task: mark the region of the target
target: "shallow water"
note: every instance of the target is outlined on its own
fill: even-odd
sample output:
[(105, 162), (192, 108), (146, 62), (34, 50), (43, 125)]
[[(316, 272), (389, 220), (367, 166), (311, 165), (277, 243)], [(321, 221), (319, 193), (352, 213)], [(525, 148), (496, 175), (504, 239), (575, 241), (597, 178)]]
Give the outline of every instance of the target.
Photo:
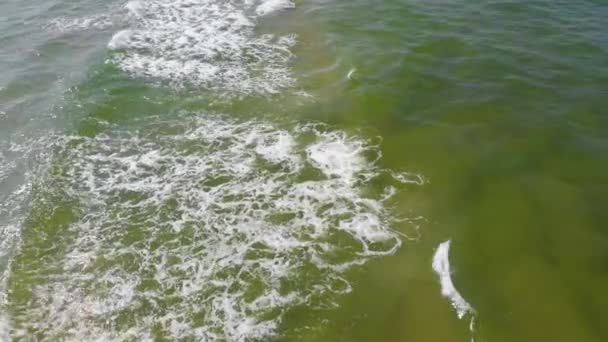
[(608, 235), (604, 205), (608, 197), (608, 146), (606, 110), (608, 106), (608, 3), (601, 1), (434, 1), (238, 0), (56, 1), (6, 1), (0, 5), (0, 310), (0, 340), (417, 341), (602, 341), (608, 339), (603, 319), (608, 313)]

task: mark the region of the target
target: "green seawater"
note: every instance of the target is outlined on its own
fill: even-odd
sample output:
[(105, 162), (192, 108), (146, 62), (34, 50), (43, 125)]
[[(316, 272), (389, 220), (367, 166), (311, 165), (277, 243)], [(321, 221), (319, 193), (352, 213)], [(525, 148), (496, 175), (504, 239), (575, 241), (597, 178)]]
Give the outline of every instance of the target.
[[(608, 341), (608, 212), (608, 2), (601, 0), (466, 1), (458, 0), (304, 0), (269, 14), (257, 10), (263, 1), (180, 0), (130, 1), (4, 0), (0, 7), (0, 341), (154, 340), (165, 341)], [(431, 261), (439, 245), (450, 239), (451, 281), (472, 309), (461, 318), (442, 291)]]

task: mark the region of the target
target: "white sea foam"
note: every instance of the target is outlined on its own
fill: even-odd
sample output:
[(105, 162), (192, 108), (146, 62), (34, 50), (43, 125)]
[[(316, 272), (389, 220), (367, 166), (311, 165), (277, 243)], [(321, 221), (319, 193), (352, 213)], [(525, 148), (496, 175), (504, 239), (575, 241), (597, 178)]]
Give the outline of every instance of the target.
[[(0, 272), (0, 341), (5, 342), (9, 342), (13, 340), (10, 334), (11, 330), (12, 330), (9, 318), (5, 311), (7, 300), (6, 286), (7, 278), (7, 273), (7, 271)], [(4, 234), (1, 231), (0, 234)]]
[[(123, 129), (93, 138), (73, 137), (57, 162), (64, 170), (50, 182), (75, 199), (82, 214), (65, 231), (66, 255), (40, 267), (59, 272), (34, 287), (32, 300), (17, 310), (23, 315), (14, 317), (17, 331), (40, 331), (51, 340), (61, 337), (70, 340), (152, 340), (156, 333), (175, 339), (246, 341), (268, 338), (276, 334), (285, 312), (299, 305), (314, 307), (333, 306), (333, 297), (352, 290), (343, 273), (375, 256), (393, 254), (401, 244), (399, 236), (389, 228), (393, 219), (383, 203), (388, 197), (367, 195), (364, 187), (370, 179), (384, 172), (364, 155), (377, 148), (365, 140), (319, 125), (306, 125), (284, 130), (260, 121), (236, 121), (219, 115), (189, 116), (185, 114), (173, 123), (163, 123), (164, 129), (140, 127), (140, 132), (158, 132), (151, 136)], [(120, 320), (126, 315), (132, 318), (126, 323)]]
[(109, 61), (133, 76), (154, 79), (176, 86), (192, 85), (219, 91), (224, 95), (257, 93), (262, 94), (273, 94), (293, 85), (294, 81), (287, 66), (292, 56), (290, 49), (295, 43), (295, 35), (281, 36), (255, 33), (256, 19), (277, 9), (293, 6), (292, 2), (271, 0), (263, 2), (246, 0), (234, 1), (204, 0), (152, 0), (148, 1), (129, 1), (126, 6), (130, 18), (130, 27), (115, 34), (107, 46), (114, 52)]
[(51, 19), (44, 25), (44, 29), (48, 31), (57, 31), (61, 33), (65, 33), (80, 32), (86, 30), (107, 30), (124, 24), (125, 20), (124, 2), (109, 1), (103, 2), (83, 0), (78, 3), (70, 4), (58, 11), (61, 13), (69, 13), (71, 14), (56, 17)]
[(0, 311), (0, 341), (4, 342), (8, 342), (12, 341), (10, 334), (11, 329), (9, 321), (7, 317), (5, 317)]
[(115, 23), (111, 14), (96, 14), (82, 17), (61, 17), (52, 19), (47, 25), (46, 29), (52, 29), (62, 32), (83, 31), (81, 30), (95, 29), (99, 30), (111, 28)]
[(328, 177), (338, 177), (349, 183), (356, 181), (356, 176), (362, 174), (365, 170), (367, 162), (361, 153), (367, 148), (362, 141), (350, 141), (346, 140), (343, 132), (333, 132), (325, 135), (321, 141), (308, 147), (307, 152), (309, 158), (312, 163)]
[(295, 4), (289, 0), (266, 0), (261, 3), (256, 9), (256, 13), (260, 16), (264, 16), (269, 14), (275, 12), (282, 10), (295, 8)]
[(432, 266), (434, 271), (438, 274), (440, 281), (442, 295), (449, 299), (459, 318), (463, 318), (467, 313), (474, 313), (473, 309), (470, 305), (461, 295), (457, 290), (452, 282), (449, 258), (450, 240), (441, 243), (438, 247), (433, 258)]
[(426, 184), (427, 182), (423, 175), (419, 174), (412, 173), (406, 172), (392, 172), (392, 176), (397, 180), (402, 183), (406, 184), (409, 183), (413, 184), (422, 185)]

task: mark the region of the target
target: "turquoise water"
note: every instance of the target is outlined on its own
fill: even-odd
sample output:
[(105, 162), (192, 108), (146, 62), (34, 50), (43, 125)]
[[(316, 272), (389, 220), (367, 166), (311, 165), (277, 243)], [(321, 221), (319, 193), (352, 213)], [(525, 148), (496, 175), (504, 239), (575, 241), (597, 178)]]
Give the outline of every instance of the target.
[(608, 336), (603, 320), (608, 312), (608, 235), (604, 205), (608, 197), (608, 116), (608, 30), (608, 3), (601, 1), (396, 1), (167, 0), (94, 2), (57, 0), (43, 4), (32, 1), (6, 1), (0, 4), (0, 325), (0, 340), (370, 341), (604, 341)]

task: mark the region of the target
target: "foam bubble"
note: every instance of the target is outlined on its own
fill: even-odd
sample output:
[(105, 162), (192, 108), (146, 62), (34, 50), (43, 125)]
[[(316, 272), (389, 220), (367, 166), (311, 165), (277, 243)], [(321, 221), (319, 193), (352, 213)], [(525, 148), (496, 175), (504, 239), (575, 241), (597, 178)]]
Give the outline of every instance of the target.
[(473, 309), (470, 305), (461, 295), (457, 290), (452, 282), (449, 258), (449, 250), (451, 241), (449, 240), (442, 243), (438, 246), (433, 259), (432, 265), (433, 269), (439, 276), (441, 287), (441, 292), (443, 296), (449, 299), (459, 318), (463, 318), (467, 313), (474, 313)]
[(49, 183), (76, 202), (80, 214), (62, 233), (65, 254), (33, 265), (29, 272), (38, 272), (37, 266), (52, 274), (32, 287), (32, 298), (15, 309), (15, 331), (40, 332), (50, 339), (93, 340), (151, 340), (158, 336), (177, 339), (244, 341), (274, 337), (287, 310), (304, 305), (311, 308), (332, 306), (336, 296), (352, 290), (343, 273), (375, 256), (393, 254), (402, 243), (398, 235), (389, 228), (394, 219), (384, 205), (385, 197), (368, 194), (364, 189), (370, 179), (385, 172), (364, 156), (364, 152), (376, 148), (366, 140), (315, 124), (282, 129), (260, 121), (237, 121), (220, 115), (184, 116), (174, 122), (162, 123), (167, 130), (141, 128), (140, 132), (157, 132), (148, 136), (126, 129), (91, 138), (71, 137), (55, 163), (62, 171), (54, 174)]
[(225, 95), (258, 93), (273, 94), (293, 85), (294, 81), (287, 66), (292, 55), (289, 49), (295, 44), (295, 36), (279, 36), (255, 33), (256, 17), (280, 6), (285, 7), (290, 3), (286, 1), (272, 1), (261, 3), (254, 12), (255, 2), (249, 1), (187, 0), (154, 0), (145, 2), (131, 1), (125, 6), (130, 16), (131, 27), (115, 34), (107, 46), (114, 52), (109, 61), (133, 76), (155, 79), (176, 86), (192, 85), (218, 91)]

